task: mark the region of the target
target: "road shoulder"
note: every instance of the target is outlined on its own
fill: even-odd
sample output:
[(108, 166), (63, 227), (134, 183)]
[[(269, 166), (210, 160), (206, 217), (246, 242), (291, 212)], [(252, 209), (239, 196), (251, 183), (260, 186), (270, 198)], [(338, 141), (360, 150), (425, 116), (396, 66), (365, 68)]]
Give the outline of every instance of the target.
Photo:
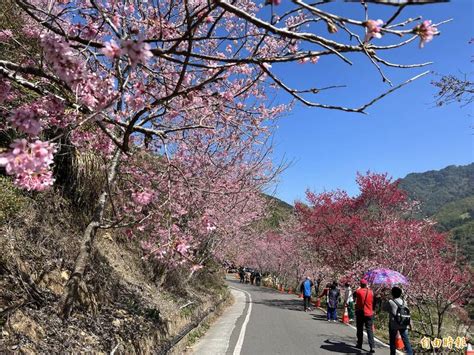
[(234, 348), (228, 345), (233, 345), (236, 343), (240, 333), (233, 330), (240, 330), (241, 327), (235, 325), (241, 322), (245, 315), (246, 305), (246, 297), (245, 292), (232, 288), (230, 290), (234, 303), (224, 311), (222, 315), (214, 322), (206, 333), (196, 344), (192, 346), (190, 353), (196, 355), (209, 355), (207, 354), (223, 355), (227, 353), (229, 349), (233, 349)]

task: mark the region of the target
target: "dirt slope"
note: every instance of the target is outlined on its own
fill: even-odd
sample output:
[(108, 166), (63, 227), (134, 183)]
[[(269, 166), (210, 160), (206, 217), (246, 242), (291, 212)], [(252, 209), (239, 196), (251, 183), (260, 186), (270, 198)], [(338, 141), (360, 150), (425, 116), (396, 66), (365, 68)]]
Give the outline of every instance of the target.
[(183, 284), (187, 270), (175, 270), (163, 275), (158, 264), (145, 260), (137, 243), (111, 231), (101, 232), (96, 241), (94, 255), (87, 274), (86, 287), (81, 295), (81, 305), (69, 320), (63, 321), (59, 316), (58, 305), (76, 256), (82, 229), (85, 222), (70, 203), (56, 192), (21, 196), (21, 207), (13, 214), (7, 215), (0, 225), (0, 320), (0, 353), (44, 353), (75, 352), (144, 354), (164, 352), (170, 342), (181, 336), (227, 296), (220, 271), (217, 266), (199, 274), (188, 284)]

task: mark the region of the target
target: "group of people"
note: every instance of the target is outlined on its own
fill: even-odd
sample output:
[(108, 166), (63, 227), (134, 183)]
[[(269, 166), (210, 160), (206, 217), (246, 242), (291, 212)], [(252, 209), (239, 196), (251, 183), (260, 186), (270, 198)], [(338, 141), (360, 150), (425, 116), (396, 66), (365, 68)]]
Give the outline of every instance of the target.
[(258, 270), (254, 270), (248, 271), (242, 267), (241, 266), (238, 270), (239, 277), (240, 279), (240, 283), (249, 283), (252, 285), (260, 286), (261, 282), (262, 275), (261, 274)]
[[(300, 291), (303, 295), (303, 306), (305, 312), (311, 311), (310, 304), (312, 289), (314, 287), (317, 298), (325, 298), (327, 305), (327, 322), (337, 322), (337, 308), (341, 301), (348, 312), (349, 321), (354, 321), (354, 314), (355, 314), (357, 341), (356, 347), (362, 350), (363, 338), (363, 332), (365, 328), (371, 353), (375, 353), (373, 326), (375, 298), (373, 290), (369, 288), (367, 280), (363, 279), (360, 282), (360, 286), (354, 293), (349, 283), (345, 283), (342, 297), (337, 281), (326, 285), (321, 294), (319, 294), (319, 286), (320, 280), (313, 282), (310, 277), (306, 277), (300, 287)], [(396, 355), (396, 342), (397, 332), (401, 336), (406, 352), (411, 355), (413, 352), (409, 339), (408, 332), (410, 325), (410, 314), (406, 303), (402, 297), (402, 290), (398, 287), (391, 288), (391, 299), (383, 303), (383, 310), (389, 313), (389, 329), (390, 349), (391, 355)]]

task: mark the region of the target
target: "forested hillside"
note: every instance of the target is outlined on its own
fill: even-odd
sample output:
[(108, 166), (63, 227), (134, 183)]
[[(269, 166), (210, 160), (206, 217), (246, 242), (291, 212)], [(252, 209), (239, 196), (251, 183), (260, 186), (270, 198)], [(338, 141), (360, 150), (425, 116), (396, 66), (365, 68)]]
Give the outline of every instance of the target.
[(471, 196), (464, 199), (459, 200), (446, 205), (439, 212), (434, 215), (435, 220), (437, 220), (439, 224), (439, 228), (446, 231), (450, 231), (454, 239), (462, 248), (466, 255), (468, 255), (472, 263), (474, 259), (474, 196)]
[(432, 216), (447, 204), (470, 196), (474, 196), (474, 163), (466, 166), (449, 166), (441, 170), (435, 171), (435, 170), (422, 173), (412, 173), (400, 180), (400, 187), (407, 192), (410, 198), (421, 202), (421, 209), (423, 216)]
[(294, 210), (293, 206), (273, 196), (265, 195), (267, 199), (268, 207), (268, 212), (266, 217), (263, 221), (263, 226), (269, 229), (276, 229), (280, 226), (281, 222), (286, 221), (292, 215)]
[(423, 173), (413, 173), (400, 180), (400, 187), (407, 192), (410, 198), (420, 202), (420, 217), (431, 217), (438, 222), (438, 229), (442, 231), (446, 231), (450, 232), (454, 240), (469, 258), (471, 262), (474, 260), (474, 164), (470, 164), (465, 166), (450, 166), (438, 171), (430, 171)]

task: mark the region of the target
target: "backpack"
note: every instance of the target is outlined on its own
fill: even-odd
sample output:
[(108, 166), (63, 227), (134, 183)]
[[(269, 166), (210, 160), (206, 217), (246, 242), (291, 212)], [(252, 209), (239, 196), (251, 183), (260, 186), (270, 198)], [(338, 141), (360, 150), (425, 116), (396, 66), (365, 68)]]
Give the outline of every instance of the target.
[(396, 322), (400, 327), (407, 328), (410, 324), (411, 320), (410, 311), (408, 307), (407, 307), (405, 303), (401, 304), (394, 300), (394, 301), (397, 306), (397, 308), (396, 313), (394, 318)]

